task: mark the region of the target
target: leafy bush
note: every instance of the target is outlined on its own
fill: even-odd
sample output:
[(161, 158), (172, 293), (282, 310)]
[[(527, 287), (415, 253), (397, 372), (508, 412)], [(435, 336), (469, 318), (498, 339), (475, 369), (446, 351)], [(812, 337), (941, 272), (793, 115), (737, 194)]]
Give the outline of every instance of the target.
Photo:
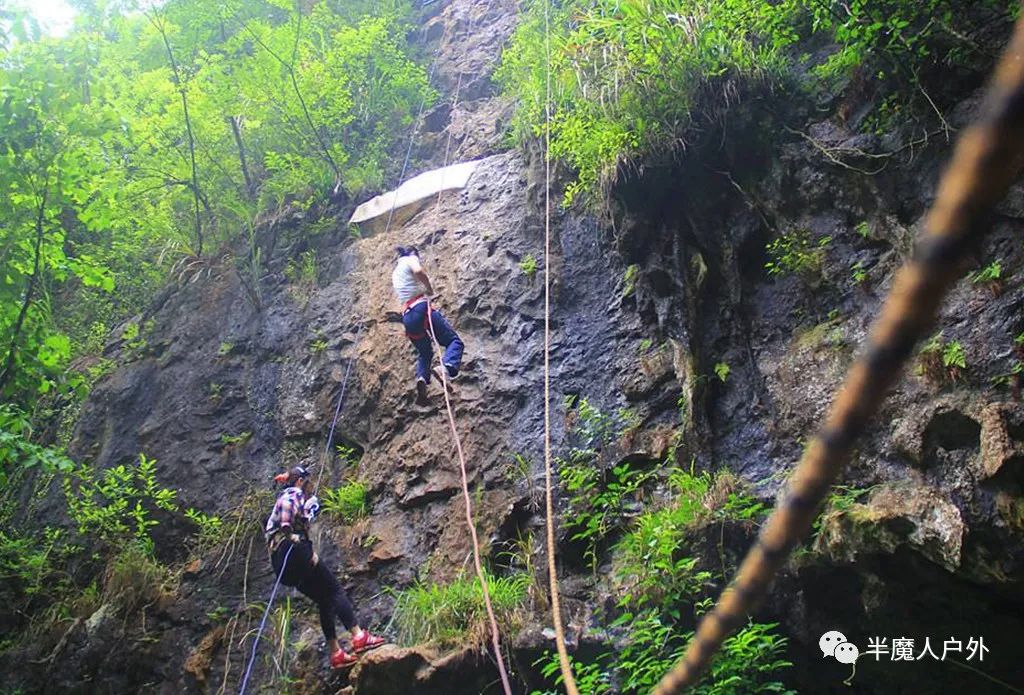
[(192, 509), (182, 510), (177, 500), (177, 491), (159, 486), (156, 477), (155, 461), (140, 453), (138, 462), (133, 465), (121, 465), (98, 472), (83, 463), (67, 473), (61, 481), (69, 514), (80, 535), (113, 547), (122, 547), (130, 541), (151, 552), (153, 548), (149, 530), (159, 523), (152, 515), (156, 510), (174, 513), (183, 512), (185, 516), (196, 524), (200, 533), (213, 534), (220, 528), (220, 519)]
[(325, 514), (334, 515), (347, 523), (351, 523), (368, 515), (369, 511), (367, 496), (367, 487), (363, 482), (356, 480), (346, 483), (336, 488), (325, 488), (321, 495), (321, 502), (322, 510)]
[(917, 372), (929, 379), (936, 382), (955, 382), (962, 377), (963, 370), (967, 369), (966, 355), (963, 345), (958, 341), (945, 342), (940, 332), (931, 338), (921, 347), (918, 355)]
[[(673, 625), (660, 619), (653, 610), (623, 622), (628, 624), (630, 640), (619, 653), (602, 653), (589, 663), (572, 662), (581, 694), (596, 695), (613, 692), (630, 694), (649, 693), (662, 677), (682, 655), (693, 633), (676, 633)], [(783, 658), (787, 640), (774, 632), (777, 624), (751, 623), (726, 640), (707, 673), (691, 691), (700, 695), (745, 695), (759, 693), (796, 694), (776, 679), (780, 671), (793, 665)], [(539, 662), (544, 677), (551, 678), (559, 673), (557, 654), (549, 652)], [(535, 691), (530, 695), (555, 695), (556, 691)]]
[(971, 279), (973, 283), (987, 287), (994, 297), (1002, 294), (1002, 267), (1000, 261), (995, 260), (985, 266), (972, 275)]
[(726, 382), (731, 372), (730, 366), (724, 362), (719, 362), (715, 364), (714, 369), (715, 374), (722, 383)]
[(581, 196), (591, 199), (614, 179), (620, 162), (663, 149), (666, 143), (684, 144), (695, 121), (712, 118), (735, 97), (733, 77), (742, 77), (753, 83), (774, 81), (784, 70), (782, 50), (797, 38), (793, 26), (797, 2), (764, 3), (759, 0), (664, 0), (633, 2), (568, 0), (550, 8), (550, 60), (546, 50), (545, 3), (531, 2), (504, 54), (495, 78), (520, 105), (513, 123), (513, 136), (520, 141), (543, 134), (549, 65), (552, 87), (551, 156), (567, 161), (578, 173), (565, 192), (566, 204)]
[(830, 236), (822, 237), (812, 244), (807, 230), (798, 230), (792, 233), (782, 235), (768, 244), (766, 250), (771, 260), (764, 265), (770, 276), (780, 276), (795, 274), (807, 279), (821, 276), (823, 269), (825, 250), (832, 240)]
[(657, 606), (662, 614), (677, 620), (682, 617), (682, 606), (694, 604), (713, 578), (709, 572), (697, 570), (697, 560), (684, 553), (695, 531), (702, 525), (715, 521), (755, 522), (767, 512), (765, 505), (743, 491), (738, 478), (727, 472), (714, 475), (678, 469), (670, 475), (670, 490), (674, 494), (671, 503), (662, 508), (647, 511), (638, 518), (633, 527), (615, 546), (616, 562), (616, 578), (623, 591), (618, 605), (631, 611)]
[(69, 473), (62, 481), (69, 514), (83, 536), (94, 537), (106, 543), (116, 544), (129, 539), (151, 547), (149, 529), (158, 523), (150, 514), (154, 509), (177, 512), (176, 491), (158, 486), (156, 480), (155, 461), (140, 453), (138, 464), (130, 466), (121, 465), (97, 472), (88, 465), (82, 464)]
[(31, 441), (32, 429), (30, 415), (11, 404), (0, 404), (0, 487), (6, 486), (9, 476), (16, 471), (37, 468), (50, 472), (71, 470), (74, 466), (73, 462), (57, 450), (36, 444)]
[[(489, 632), (483, 593), (475, 575), (459, 577), (447, 584), (418, 584), (408, 589), (397, 592), (393, 618), (397, 631), (398, 641), (403, 644), (434, 642), (442, 646), (462, 644), (468, 641), (483, 643)], [(519, 573), (506, 577), (493, 577), (487, 574), (487, 585), (496, 619), (503, 630), (514, 631), (518, 625), (532, 579), (525, 573)]]
[(568, 495), (564, 515), (566, 527), (571, 533), (571, 540), (583, 541), (585, 545), (584, 556), (590, 559), (592, 567), (596, 567), (598, 545), (615, 529), (622, 527), (628, 505), (632, 502), (635, 495), (650, 475), (634, 469), (626, 462), (604, 471), (596, 465), (591, 451), (573, 450), (569, 460), (557, 459), (556, 463), (562, 486)]
[(520, 269), (528, 278), (532, 278), (535, 274), (538, 268), (538, 264), (536, 258), (531, 254), (527, 254), (519, 263), (518, 265)]

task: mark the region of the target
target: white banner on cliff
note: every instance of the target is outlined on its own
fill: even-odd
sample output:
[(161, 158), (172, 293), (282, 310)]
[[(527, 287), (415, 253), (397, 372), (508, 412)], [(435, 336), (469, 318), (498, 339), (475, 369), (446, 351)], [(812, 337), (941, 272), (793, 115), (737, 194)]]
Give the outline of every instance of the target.
[(422, 173), (408, 180), (395, 190), (378, 196), (358, 206), (349, 221), (350, 224), (362, 224), (374, 228), (383, 227), (393, 206), (395, 212), (393, 224), (400, 224), (421, 209), (430, 198), (445, 190), (456, 190), (464, 188), (468, 183), (477, 166), (478, 161), (469, 161)]

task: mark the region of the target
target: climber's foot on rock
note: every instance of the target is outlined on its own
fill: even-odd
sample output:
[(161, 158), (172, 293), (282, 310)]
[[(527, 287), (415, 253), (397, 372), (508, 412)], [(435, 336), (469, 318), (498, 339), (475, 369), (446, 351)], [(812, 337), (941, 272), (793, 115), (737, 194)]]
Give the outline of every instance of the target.
[(352, 650), (357, 654), (372, 650), (382, 646), (388, 642), (383, 638), (372, 634), (367, 630), (363, 630), (361, 634), (357, 637), (353, 637), (351, 641), (352, 645)]
[[(443, 390), (445, 386), (445, 379), (443, 379), (441, 369), (435, 365), (432, 369), (432, 373)], [(450, 392), (454, 392), (453, 376), (446, 375), (447, 387)]]
[(416, 396), (415, 403), (419, 406), (429, 406), (430, 402), (427, 393), (427, 385), (425, 380), (421, 379), (417, 379), (416, 384)]
[(357, 662), (358, 658), (356, 655), (347, 653), (344, 649), (340, 649), (330, 656), (330, 665), (332, 669), (343, 669), (351, 666)]

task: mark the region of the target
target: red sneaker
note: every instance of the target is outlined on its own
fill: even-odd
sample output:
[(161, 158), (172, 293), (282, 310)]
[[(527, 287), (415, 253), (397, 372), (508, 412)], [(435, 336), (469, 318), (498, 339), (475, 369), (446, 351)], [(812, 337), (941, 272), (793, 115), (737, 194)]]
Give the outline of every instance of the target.
[(353, 664), (358, 660), (357, 656), (353, 654), (348, 654), (344, 649), (340, 649), (330, 656), (330, 665), (332, 669), (344, 668)]
[(368, 630), (363, 630), (360, 636), (352, 638), (351, 643), (353, 651), (357, 654), (374, 649), (386, 644), (386, 639), (373, 635)]

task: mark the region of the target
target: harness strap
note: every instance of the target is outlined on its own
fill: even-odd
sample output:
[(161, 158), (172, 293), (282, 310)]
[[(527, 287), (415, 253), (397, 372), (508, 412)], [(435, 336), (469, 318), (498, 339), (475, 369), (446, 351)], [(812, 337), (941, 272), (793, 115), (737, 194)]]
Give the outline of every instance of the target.
[[(412, 341), (419, 340), (431, 334), (430, 312), (431, 310), (428, 303), (427, 311), (423, 321), (423, 332), (419, 333), (412, 333), (406, 332), (407, 338)], [(420, 295), (407, 303), (403, 315), (412, 309), (412, 307), (421, 301), (427, 301), (426, 295)]]
[(426, 295), (421, 294), (414, 297), (405, 303), (403, 313), (408, 312), (412, 307), (418, 303), (427, 299)]

